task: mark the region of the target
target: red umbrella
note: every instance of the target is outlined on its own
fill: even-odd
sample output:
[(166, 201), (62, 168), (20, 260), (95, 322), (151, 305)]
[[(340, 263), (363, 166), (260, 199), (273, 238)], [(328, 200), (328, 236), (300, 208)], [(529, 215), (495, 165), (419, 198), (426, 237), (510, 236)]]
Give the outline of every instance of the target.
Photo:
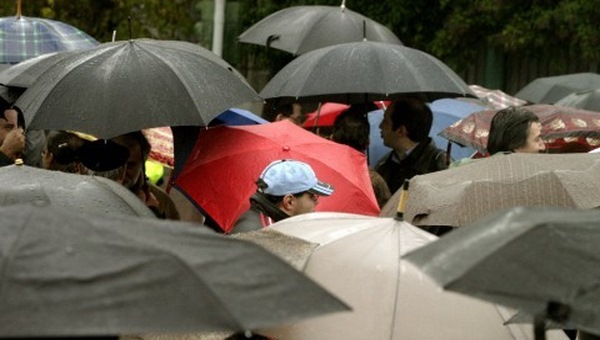
[(344, 212), (376, 216), (380, 213), (371, 184), (365, 155), (347, 146), (335, 143), (309, 132), (286, 120), (274, 123), (249, 126), (226, 126), (211, 128), (201, 132), (193, 150), (174, 185), (188, 196), (226, 232), (230, 231), (238, 218), (250, 207), (249, 198), (256, 190), (255, 182), (264, 168), (273, 161), (279, 159), (295, 159), (308, 163), (315, 171), (319, 179), (334, 185), (335, 191), (332, 196), (320, 198), (316, 211)]
[[(539, 117), (542, 125), (541, 135), (550, 151), (554, 150), (559, 152), (584, 148), (588, 151), (600, 145), (600, 113), (596, 112), (549, 105), (538, 104), (525, 107)], [(487, 110), (474, 113), (446, 128), (439, 135), (449, 140), (462, 145), (473, 147), (482, 153), (486, 152), (490, 124), (493, 117), (500, 110)]]

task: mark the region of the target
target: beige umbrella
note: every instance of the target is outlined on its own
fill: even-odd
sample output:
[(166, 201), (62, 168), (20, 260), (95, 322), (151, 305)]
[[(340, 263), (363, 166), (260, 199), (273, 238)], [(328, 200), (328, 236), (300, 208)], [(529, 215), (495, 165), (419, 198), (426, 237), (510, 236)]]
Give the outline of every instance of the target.
[[(468, 339), (532, 339), (530, 328), (517, 325), (503, 326), (504, 321), (513, 313), (500, 307), (439, 289), (436, 284), (409, 263), (399, 258), (406, 253), (433, 241), (437, 238), (407, 223), (388, 218), (381, 218), (341, 213), (312, 213), (286, 219), (275, 224), (270, 229), (319, 245), (309, 256), (304, 270), (306, 274), (352, 307), (352, 312), (316, 318), (284, 328), (262, 330), (258, 332), (279, 339), (427, 339), (463, 340)], [(269, 248), (269, 242), (261, 242), (262, 246)], [(556, 339), (567, 339), (556, 333)]]
[(494, 212), (516, 206), (551, 206), (570, 207), (580, 209), (600, 207), (600, 156), (596, 154), (579, 153), (569, 154), (536, 154), (514, 153), (516, 154), (499, 155), (474, 161), (470, 164), (438, 172), (413, 177), (410, 182), (410, 187), (405, 213), (406, 220), (418, 226), (431, 226), (438, 225), (458, 227), (467, 224)]

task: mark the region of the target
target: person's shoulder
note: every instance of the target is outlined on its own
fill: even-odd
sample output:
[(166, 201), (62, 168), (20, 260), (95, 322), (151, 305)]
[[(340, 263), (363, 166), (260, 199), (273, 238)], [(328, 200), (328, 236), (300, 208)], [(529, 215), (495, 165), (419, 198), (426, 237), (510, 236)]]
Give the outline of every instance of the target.
[(379, 169), (382, 166), (389, 160), (393, 151), (391, 151), (387, 153), (378, 160), (373, 168), (375, 170)]
[(232, 234), (262, 229), (262, 225), (260, 213), (256, 209), (250, 208), (244, 213), (238, 219), (229, 233)]

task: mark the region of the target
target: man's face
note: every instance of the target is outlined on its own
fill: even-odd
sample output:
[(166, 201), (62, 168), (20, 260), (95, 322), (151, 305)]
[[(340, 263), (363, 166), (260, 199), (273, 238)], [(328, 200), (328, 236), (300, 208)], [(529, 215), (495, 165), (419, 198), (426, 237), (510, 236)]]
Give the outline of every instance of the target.
[(140, 145), (137, 143), (132, 143), (127, 145), (130, 153), (127, 163), (126, 173), (124, 178), (123, 185), (128, 188), (132, 187), (136, 184), (138, 180), (141, 175), (142, 167), (144, 161)]
[(391, 117), (391, 113), (393, 109), (392, 104), (385, 110), (383, 119), (379, 126), (381, 132), (380, 132), (384, 145), (388, 147), (393, 148), (394, 142), (396, 138)]
[(294, 216), (307, 213), (314, 212), (316, 207), (318, 204), (318, 195), (308, 192), (304, 192), (300, 197), (294, 197), (295, 201), (295, 205), (293, 206), (292, 210), (289, 214), (290, 216)]
[(3, 143), (6, 136), (9, 132), (18, 127), (17, 118), (17, 111), (10, 109), (5, 111), (3, 116), (0, 116), (0, 145)]
[(541, 137), (541, 133), (542, 127), (541, 123), (537, 122), (532, 122), (528, 129), (528, 135), (526, 144), (514, 150), (515, 152), (524, 153), (537, 153), (541, 152), (545, 150), (545, 145)]

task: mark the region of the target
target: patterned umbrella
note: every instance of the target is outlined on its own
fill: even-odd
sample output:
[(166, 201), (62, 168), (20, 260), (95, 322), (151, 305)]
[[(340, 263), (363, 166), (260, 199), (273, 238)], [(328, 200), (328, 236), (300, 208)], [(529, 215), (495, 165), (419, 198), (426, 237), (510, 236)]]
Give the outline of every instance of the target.
[(57, 21), (33, 17), (25, 17), (21, 15), (20, 1), (18, 1), (17, 10), (17, 15), (13, 17), (4, 17), (0, 18), (0, 64), (13, 64), (42, 54), (60, 51), (67, 51), (91, 48), (99, 44), (96, 40), (77, 28), (61, 22)]
[[(542, 132), (541, 136), (549, 150), (555, 149), (562, 150), (576, 146), (571, 144), (579, 144), (589, 150), (600, 145), (600, 113), (596, 112), (556, 106), (539, 104), (526, 107), (540, 118), (542, 125)], [(492, 119), (498, 110), (487, 110), (474, 113), (465, 118), (458, 121), (440, 132), (440, 136), (458, 144), (472, 147), (482, 153), (486, 152), (490, 124)]]

